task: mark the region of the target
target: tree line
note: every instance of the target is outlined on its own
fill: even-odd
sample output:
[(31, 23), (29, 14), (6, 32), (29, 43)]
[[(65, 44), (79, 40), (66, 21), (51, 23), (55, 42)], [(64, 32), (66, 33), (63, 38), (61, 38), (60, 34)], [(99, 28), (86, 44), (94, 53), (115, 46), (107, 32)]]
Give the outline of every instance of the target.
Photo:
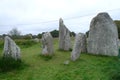
[[(20, 31), (16, 28), (11, 29), (8, 33), (9, 34), (6, 34), (0, 35), (0, 38), (2, 38), (7, 35), (13, 38), (14, 39), (31, 39), (38, 38), (42, 38), (42, 34), (46, 32), (43, 32), (36, 35), (30, 34), (32, 33), (29, 34), (21, 35), (21, 31)], [(51, 33), (51, 34), (53, 38), (55, 38), (59, 37), (59, 30), (54, 30), (49, 32)], [(76, 33), (75, 35), (75, 32), (70, 32), (70, 36), (73, 37), (75, 37)]]
[[(16, 28), (14, 28), (12, 29), (7, 33), (9, 34), (6, 34), (0, 35), (0, 38), (2, 38), (7, 35), (8, 35), (14, 39), (27, 39), (38, 38), (42, 38), (42, 34), (45, 32), (40, 33), (36, 35), (34, 35), (30, 33), (31, 34), (21, 35), (21, 32)], [(51, 34), (53, 38), (55, 38), (59, 37), (59, 30), (54, 30), (49, 32), (51, 33)], [(114, 21), (117, 27), (118, 31), (118, 36), (120, 40), (120, 20), (116, 20)], [(76, 33), (75, 35), (75, 32), (70, 32), (70, 36), (73, 37), (71, 36), (75, 37)], [(89, 31), (86, 32), (87, 37), (88, 37)]]

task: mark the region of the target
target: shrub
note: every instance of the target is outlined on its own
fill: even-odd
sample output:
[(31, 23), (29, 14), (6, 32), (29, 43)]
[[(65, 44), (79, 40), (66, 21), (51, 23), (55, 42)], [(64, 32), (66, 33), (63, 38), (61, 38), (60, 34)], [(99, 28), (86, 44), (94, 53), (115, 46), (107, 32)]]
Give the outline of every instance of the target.
[(15, 40), (16, 44), (20, 46), (20, 47), (27, 48), (32, 46), (38, 43), (32, 40), (27, 40), (21, 39), (23, 40)]
[(17, 69), (22, 69), (23, 67), (24, 66), (26, 65), (20, 60), (15, 60), (11, 58), (6, 58), (8, 59), (4, 58), (1, 58), (0, 61), (0, 72), (6, 72)]

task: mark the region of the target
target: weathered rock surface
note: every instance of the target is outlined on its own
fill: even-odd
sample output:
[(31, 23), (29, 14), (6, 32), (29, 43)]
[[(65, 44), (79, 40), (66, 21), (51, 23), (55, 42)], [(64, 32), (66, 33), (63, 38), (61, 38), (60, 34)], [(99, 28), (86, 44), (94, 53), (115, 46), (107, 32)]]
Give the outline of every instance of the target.
[(3, 56), (5, 58), (12, 58), (16, 60), (20, 60), (21, 59), (20, 54), (20, 49), (16, 44), (10, 37), (6, 36), (5, 39), (4, 45)]
[(86, 36), (82, 33), (80, 33), (76, 35), (75, 42), (73, 48), (73, 50), (71, 54), (71, 60), (73, 61), (77, 60), (80, 56), (80, 53), (83, 52), (87, 52), (86, 43)]
[(54, 54), (53, 43), (53, 39), (50, 33), (48, 32), (47, 32), (43, 34), (42, 37), (42, 55), (48, 56), (52, 56)]
[(88, 40), (88, 46), (87, 44), (88, 53), (97, 54), (103, 55), (114, 56), (118, 56), (118, 41), (117, 43), (118, 37), (118, 33), (117, 28), (115, 24), (111, 18), (108, 14), (109, 13), (99, 13), (96, 17), (92, 19), (90, 26), (90, 28)]
[(64, 50), (67, 51), (71, 49), (71, 45), (70, 32), (66, 27), (64, 24), (63, 20), (60, 18), (59, 23), (59, 48), (60, 50)]

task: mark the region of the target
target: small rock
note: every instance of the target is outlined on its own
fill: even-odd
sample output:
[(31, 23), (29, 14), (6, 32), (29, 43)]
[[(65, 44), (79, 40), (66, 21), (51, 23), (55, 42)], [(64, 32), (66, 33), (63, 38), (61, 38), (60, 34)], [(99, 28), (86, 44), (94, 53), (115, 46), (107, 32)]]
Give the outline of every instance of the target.
[(64, 62), (64, 65), (68, 65), (70, 62), (71, 61), (67, 60)]

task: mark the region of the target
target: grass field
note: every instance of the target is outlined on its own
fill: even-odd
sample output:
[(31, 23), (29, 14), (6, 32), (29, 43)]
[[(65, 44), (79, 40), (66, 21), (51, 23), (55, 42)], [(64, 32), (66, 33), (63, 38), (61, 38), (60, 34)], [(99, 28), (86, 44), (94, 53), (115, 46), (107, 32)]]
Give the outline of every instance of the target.
[[(25, 65), (20, 69), (14, 69), (10, 71), (4, 72), (0, 72), (0, 80), (120, 80), (120, 59), (119, 61), (118, 57), (112, 57), (102, 56), (90, 55), (85, 53), (81, 54), (80, 59), (74, 62), (70, 61), (71, 62), (67, 65), (63, 65), (64, 61), (69, 60), (70, 60), (70, 53), (72, 52), (68, 52), (60, 51), (58, 49), (58, 39), (54, 39), (54, 45), (55, 55), (50, 59), (48, 59), (44, 57), (40, 56), (41, 50), (41, 45), (40, 43), (33, 45), (29, 47), (24, 48), (24, 47), (21, 48), (21, 52), (22, 62), (27, 65)], [(2, 49), (0, 49), (1, 54), (2, 53)]]

